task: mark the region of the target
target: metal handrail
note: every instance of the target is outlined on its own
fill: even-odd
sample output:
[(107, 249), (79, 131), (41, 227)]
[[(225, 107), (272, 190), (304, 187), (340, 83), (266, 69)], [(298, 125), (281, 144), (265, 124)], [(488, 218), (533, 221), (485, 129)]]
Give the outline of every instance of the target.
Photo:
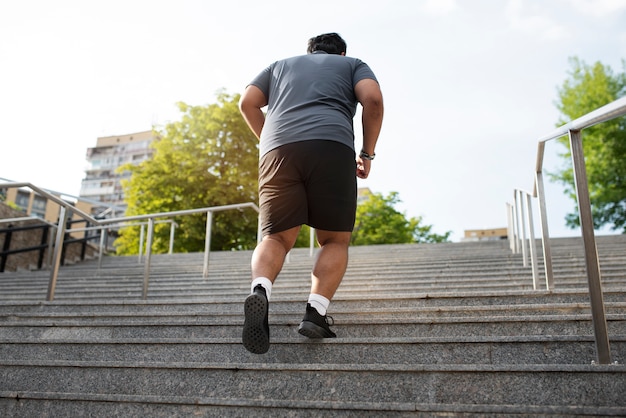
[[(213, 212), (236, 209), (252, 208), (258, 213), (260, 208), (253, 202), (167, 212), (144, 215), (139, 215), (106, 219), (97, 219), (91, 216), (56, 196), (27, 182), (12, 182), (10, 183), (0, 183), (0, 189), (7, 188), (28, 188), (56, 203), (60, 206), (59, 223), (57, 228), (51, 272), (47, 296), (48, 301), (53, 301), (60, 265), (61, 253), (63, 245), (63, 238), (66, 231), (67, 220), (70, 212), (103, 229), (113, 224), (121, 224), (136, 221), (148, 220), (148, 234), (146, 246), (146, 258), (144, 266), (143, 299), (147, 298), (150, 269), (152, 243), (155, 219), (160, 218), (168, 218), (203, 213), (207, 214), (204, 257), (203, 278), (208, 278), (208, 270), (212, 221)], [(104, 234), (101, 234), (100, 253), (100, 262), (102, 253)], [(260, 223), (257, 230), (257, 242), (261, 237)]]
[(7, 188), (29, 188), (39, 194), (56, 203), (63, 208), (70, 208), (72, 212), (84, 219), (95, 224), (98, 224), (98, 221), (93, 217), (84, 212), (77, 208), (55, 195), (35, 186), (28, 182), (11, 182), (7, 183), (0, 183), (0, 189)]
[[(46, 188), (45, 191), (54, 195), (59, 196), (63, 196), (67, 198), (79, 200), (88, 203), (106, 208), (105, 210), (97, 215), (98, 216), (114, 211), (121, 212), (125, 211), (125, 207), (120, 206), (113, 204), (93, 199), (83, 196), (77, 196), (67, 193), (57, 191)], [(14, 180), (0, 177), (0, 182), (10, 183), (13, 184), (18, 183)]]
[[(138, 256), (138, 262), (141, 263), (141, 259), (143, 254), (144, 232), (145, 227), (149, 222), (134, 222), (132, 223), (120, 223), (119, 227), (141, 226), (141, 230), (139, 242)], [(179, 226), (176, 222), (172, 220), (165, 219), (165, 220), (156, 221), (155, 224), (166, 223), (171, 223), (171, 228), (168, 254), (173, 254), (174, 232), (174, 228)], [(94, 226), (78, 228), (71, 228), (72, 233), (73, 232), (101, 231), (106, 228), (115, 227), (114, 225), (109, 225), (107, 226)], [(101, 267), (102, 257), (105, 245), (100, 245), (99, 252), (99, 270)]]
[(33, 221), (37, 221), (41, 223), (44, 223), (50, 226), (55, 227), (56, 227), (56, 224), (54, 224), (42, 218), (37, 217), (33, 216), (29, 216), (25, 217), (11, 218), (0, 219), (0, 224), (9, 223), (20, 222)]
[[(580, 222), (584, 248), (585, 258), (598, 363), (603, 364), (611, 364), (611, 357), (602, 290), (601, 278), (594, 229), (582, 141), (582, 129), (626, 115), (626, 97), (622, 97), (558, 128), (549, 134), (539, 138), (532, 193), (526, 193), (527, 199), (526, 210), (531, 211), (530, 196), (538, 198), (544, 263), (546, 278), (546, 288), (551, 291), (554, 287), (554, 283), (545, 198), (543, 178), (543, 162), (546, 142), (569, 134)], [(533, 231), (533, 224), (529, 223), (529, 230)], [(534, 238), (529, 245), (534, 247)], [(533, 270), (533, 278), (536, 285), (535, 274)], [(519, 221), (518, 217), (514, 215), (513, 219)], [(511, 205), (515, 212), (517, 206)]]
[[(151, 251), (155, 221), (158, 218), (168, 218), (203, 213), (207, 214), (204, 257), (203, 268), (203, 278), (208, 278), (208, 272), (212, 223), (212, 215), (214, 212), (236, 209), (253, 208), (258, 214), (259, 208), (255, 203), (249, 202), (247, 203), (226, 205), (211, 207), (158, 213), (145, 215), (139, 215), (117, 218), (105, 219), (98, 221), (102, 226), (126, 222), (148, 220), (148, 229), (144, 270), (143, 298), (146, 300), (147, 296), (150, 268), (152, 251)], [(260, 225), (257, 231), (257, 241), (260, 240)]]

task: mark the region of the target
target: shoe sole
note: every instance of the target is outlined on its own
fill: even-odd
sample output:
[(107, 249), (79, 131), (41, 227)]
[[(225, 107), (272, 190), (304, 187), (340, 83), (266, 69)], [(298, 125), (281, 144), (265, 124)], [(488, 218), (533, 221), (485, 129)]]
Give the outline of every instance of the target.
[(269, 339), (269, 334), (265, 326), (267, 318), (267, 301), (263, 296), (256, 294), (252, 294), (245, 299), (244, 307), (245, 319), (242, 336), (242, 341), (245, 348), (252, 353), (257, 354), (265, 354), (269, 349), (270, 344)]
[(337, 337), (324, 328), (315, 324), (315, 323), (308, 321), (302, 321), (299, 326), (298, 331), (300, 334), (312, 339), (331, 338)]

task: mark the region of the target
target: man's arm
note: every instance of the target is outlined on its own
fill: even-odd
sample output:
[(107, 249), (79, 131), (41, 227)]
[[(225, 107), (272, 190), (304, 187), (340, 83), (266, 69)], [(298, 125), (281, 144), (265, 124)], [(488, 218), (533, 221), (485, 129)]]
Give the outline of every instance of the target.
[(267, 105), (267, 99), (261, 90), (257, 87), (253, 85), (246, 86), (246, 88), (240, 99), (239, 106), (240, 111), (244, 119), (257, 138), (260, 139), (261, 133), (265, 120), (265, 115), (261, 109)]
[[(375, 151), (375, 147), (381, 130), (384, 111), (383, 99), (379, 84), (374, 79), (363, 79), (358, 82), (355, 87), (355, 92), (357, 99), (361, 104), (363, 108), (362, 113), (363, 141), (362, 150), (369, 155), (374, 155)], [(357, 176), (364, 179), (368, 177), (372, 161), (359, 157), (357, 152)]]

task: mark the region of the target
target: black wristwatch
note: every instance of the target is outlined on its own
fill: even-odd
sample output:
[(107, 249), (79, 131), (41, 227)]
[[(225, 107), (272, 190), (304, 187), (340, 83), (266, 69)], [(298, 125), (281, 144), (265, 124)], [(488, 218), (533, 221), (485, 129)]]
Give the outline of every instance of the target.
[(361, 150), (359, 156), (360, 158), (370, 160), (374, 160), (374, 159), (376, 155), (375, 153), (371, 154), (371, 155), (367, 153), (363, 150)]

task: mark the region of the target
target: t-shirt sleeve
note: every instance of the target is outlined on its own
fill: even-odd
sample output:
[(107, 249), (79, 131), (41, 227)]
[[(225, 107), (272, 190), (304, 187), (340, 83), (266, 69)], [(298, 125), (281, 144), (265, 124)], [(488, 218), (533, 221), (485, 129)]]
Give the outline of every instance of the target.
[(272, 71), (272, 66), (268, 66), (268, 67), (256, 76), (248, 85), (253, 85), (259, 88), (263, 93), (268, 100), (269, 98), (270, 83)]
[(377, 82), (378, 81), (374, 73), (368, 65), (362, 61), (357, 59), (353, 79), (353, 88), (360, 81), (364, 79), (372, 79)]

